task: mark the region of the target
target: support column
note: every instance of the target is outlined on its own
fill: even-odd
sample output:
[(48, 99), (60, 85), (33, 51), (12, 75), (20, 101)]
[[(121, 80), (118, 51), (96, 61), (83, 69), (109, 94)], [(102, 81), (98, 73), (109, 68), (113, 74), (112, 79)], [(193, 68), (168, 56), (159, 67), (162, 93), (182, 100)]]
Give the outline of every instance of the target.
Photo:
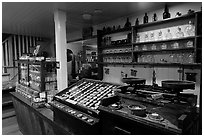
[(68, 81), (67, 64), (67, 60), (66, 49), (67, 44), (66, 35), (66, 13), (62, 11), (58, 10), (57, 9), (54, 13), (55, 29), (55, 34), (56, 52), (56, 61), (60, 62), (59, 63), (60, 68), (58, 69), (57, 70), (57, 83), (58, 91), (60, 91), (68, 87)]

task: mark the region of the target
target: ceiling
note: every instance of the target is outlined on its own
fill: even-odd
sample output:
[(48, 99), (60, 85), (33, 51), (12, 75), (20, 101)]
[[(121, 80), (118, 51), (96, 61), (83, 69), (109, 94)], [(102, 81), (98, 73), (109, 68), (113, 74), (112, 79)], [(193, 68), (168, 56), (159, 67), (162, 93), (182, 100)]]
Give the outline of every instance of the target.
[[(54, 10), (59, 9), (65, 11), (67, 15), (67, 24), (66, 22), (67, 30), (67, 34), (72, 33), (77, 31), (81, 31), (84, 26), (91, 25), (95, 25), (99, 24), (122, 17), (141, 12), (148, 11), (164, 7), (165, 2), (65, 2), (8, 2), (2, 2), (2, 33), (29, 35), (36, 36), (54, 38)], [(82, 18), (82, 14), (86, 12), (92, 14), (92, 21), (86, 21)], [(94, 10), (97, 9), (101, 9), (103, 13), (95, 13)], [(171, 3), (174, 4), (176, 3)]]

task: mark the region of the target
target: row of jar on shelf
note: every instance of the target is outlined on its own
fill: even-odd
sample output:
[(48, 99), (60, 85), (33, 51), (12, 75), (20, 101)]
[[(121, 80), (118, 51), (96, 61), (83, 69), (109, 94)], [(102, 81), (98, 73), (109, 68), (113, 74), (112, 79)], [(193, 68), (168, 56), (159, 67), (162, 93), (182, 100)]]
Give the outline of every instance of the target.
[[(194, 63), (194, 53), (179, 53), (175, 54), (165, 54), (149, 55), (138, 55), (137, 59), (136, 57), (136, 62), (141, 63), (179, 63), (183, 64)], [(131, 63), (132, 61), (132, 57), (128, 56), (117, 56), (115, 57), (105, 57), (103, 58), (103, 62), (108, 63)]]
[(127, 53), (132, 51), (132, 48), (119, 48), (115, 49), (107, 49), (102, 51), (103, 54), (116, 53)]
[(114, 57), (103, 57), (103, 62), (108, 63), (131, 63), (132, 61), (132, 57), (128, 56), (118, 56)]
[[(154, 44), (142, 45), (135, 45), (134, 47), (134, 51), (144, 51), (149, 50), (147, 51), (152, 50), (159, 50), (174, 49), (190, 48), (194, 47), (193, 41), (189, 40), (188, 41), (182, 42), (177, 42), (161, 43)], [(119, 53), (127, 53), (132, 52), (132, 48), (118, 48), (114, 49), (106, 49), (101, 52), (104, 54)]]
[(180, 38), (195, 36), (195, 27), (191, 22), (190, 20), (189, 23), (190, 24), (186, 24), (184, 25), (171, 27), (157, 30), (148, 31), (142, 32), (138, 32), (135, 37), (135, 41), (133, 41), (137, 43), (142, 42), (148, 42), (155, 41), (166, 40)]
[(134, 51), (142, 51), (149, 50), (147, 51), (152, 50), (161, 50), (176, 49), (189, 48), (193, 48), (194, 46), (193, 41), (189, 40), (190, 41), (180, 42), (176, 42), (160, 43), (156, 44), (140, 45), (135, 45), (134, 47)]
[(174, 54), (165, 54), (149, 55), (138, 55), (137, 60), (138, 63), (179, 63), (183, 64), (194, 63), (194, 53), (178, 53)]

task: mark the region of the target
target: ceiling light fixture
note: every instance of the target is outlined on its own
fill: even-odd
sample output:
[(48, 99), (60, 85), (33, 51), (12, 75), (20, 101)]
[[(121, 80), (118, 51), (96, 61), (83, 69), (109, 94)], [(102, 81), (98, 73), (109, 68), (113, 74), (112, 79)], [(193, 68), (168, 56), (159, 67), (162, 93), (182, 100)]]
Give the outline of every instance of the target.
[(90, 20), (92, 17), (92, 15), (88, 13), (85, 13), (82, 15), (83, 19), (88, 20)]
[(96, 14), (101, 14), (102, 12), (102, 10), (100, 9), (95, 9), (94, 12)]

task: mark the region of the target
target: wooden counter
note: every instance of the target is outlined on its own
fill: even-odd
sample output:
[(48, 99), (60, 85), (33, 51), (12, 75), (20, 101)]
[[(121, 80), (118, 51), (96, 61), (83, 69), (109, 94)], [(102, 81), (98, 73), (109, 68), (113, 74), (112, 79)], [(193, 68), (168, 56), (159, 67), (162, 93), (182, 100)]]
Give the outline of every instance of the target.
[(40, 108), (36, 109), (32, 107), (30, 101), (25, 98), (18, 93), (17, 92), (13, 92), (12, 95), (12, 99), (16, 114), (17, 120), (19, 127), (20, 131), (25, 135), (45, 135), (50, 134), (48, 135), (53, 135), (72, 134), (63, 128), (61, 127), (53, 121), (53, 111), (49, 109), (45, 108)]

